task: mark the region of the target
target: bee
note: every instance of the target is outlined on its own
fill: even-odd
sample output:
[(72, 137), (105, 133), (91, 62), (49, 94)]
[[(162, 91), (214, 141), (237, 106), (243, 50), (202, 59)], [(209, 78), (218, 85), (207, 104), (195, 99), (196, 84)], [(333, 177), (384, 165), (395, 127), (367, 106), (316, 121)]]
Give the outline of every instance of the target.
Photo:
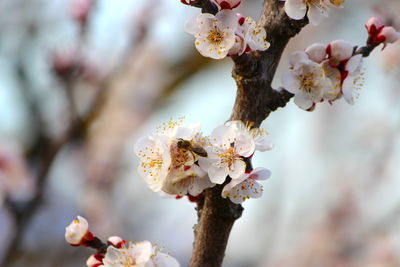
[(201, 147), (197, 145), (192, 144), (192, 142), (190, 141), (179, 138), (177, 143), (177, 147), (185, 151), (189, 151), (192, 152), (192, 153), (202, 157), (207, 157), (207, 152)]

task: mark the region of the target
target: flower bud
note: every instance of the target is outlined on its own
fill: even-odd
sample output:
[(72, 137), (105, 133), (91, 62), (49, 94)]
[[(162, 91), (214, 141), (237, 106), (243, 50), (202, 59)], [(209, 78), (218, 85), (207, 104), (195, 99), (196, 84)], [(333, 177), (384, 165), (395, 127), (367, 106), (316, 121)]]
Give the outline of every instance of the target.
[(74, 220), (70, 225), (66, 227), (65, 237), (66, 241), (72, 245), (78, 246), (89, 232), (88, 231), (88, 223), (86, 219), (80, 216), (77, 216), (78, 220)]
[(102, 260), (104, 257), (100, 254), (92, 254), (88, 259), (86, 263), (88, 267), (99, 267), (104, 266)]
[(117, 248), (120, 248), (127, 242), (120, 237), (118, 236), (112, 236), (108, 238), (108, 243), (112, 245)]
[(233, 9), (239, 6), (241, 2), (241, 0), (214, 0), (215, 3), (219, 5), (221, 9)]
[(366, 27), (369, 34), (371, 36), (378, 34), (381, 29), (382, 29), (384, 25), (382, 20), (376, 17), (371, 17), (373, 18), (370, 18), (365, 26)]

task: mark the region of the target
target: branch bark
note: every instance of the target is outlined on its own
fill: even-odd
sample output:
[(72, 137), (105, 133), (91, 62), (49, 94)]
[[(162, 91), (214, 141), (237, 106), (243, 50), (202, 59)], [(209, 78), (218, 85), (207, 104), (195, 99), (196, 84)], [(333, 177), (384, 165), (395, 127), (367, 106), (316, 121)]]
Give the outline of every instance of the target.
[[(283, 90), (279, 92), (271, 88), (271, 84), (282, 54), (289, 40), (299, 32), (309, 22), (305, 19), (300, 21), (289, 20), (283, 9), (283, 3), (278, 0), (265, 0), (261, 21), (267, 32), (267, 38), (271, 45), (270, 49), (264, 52), (256, 52), (232, 58), (234, 62), (233, 75), (238, 87), (236, 99), (230, 120), (238, 120), (254, 122), (254, 127), (258, 127), (265, 118), (273, 111), (280, 107), (284, 107), (293, 95)], [(221, 197), (221, 192), (224, 185), (218, 185), (213, 188), (207, 189), (205, 195), (204, 204), (198, 206), (199, 219), (195, 231), (194, 249), (189, 267), (217, 267), (222, 265), (226, 247), (233, 224), (241, 215), (243, 210), (242, 206)]]

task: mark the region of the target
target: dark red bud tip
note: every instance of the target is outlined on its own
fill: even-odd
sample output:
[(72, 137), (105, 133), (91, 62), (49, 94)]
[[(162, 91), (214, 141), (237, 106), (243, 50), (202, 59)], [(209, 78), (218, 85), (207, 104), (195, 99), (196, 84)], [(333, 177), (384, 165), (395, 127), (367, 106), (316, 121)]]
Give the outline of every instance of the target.
[(83, 246), (88, 247), (90, 247), (92, 245), (92, 241), (93, 241), (95, 236), (90, 232), (88, 231), (84, 237), (82, 239), (80, 244)]
[(175, 199), (179, 199), (183, 198), (183, 196), (177, 195), (176, 194)]
[(227, 2), (226, 1), (222, 1), (220, 4), (221, 9), (232, 9), (231, 5)]
[(243, 25), (245, 21), (245, 18), (244, 17), (240, 17), (238, 21), (239, 26), (240, 25)]

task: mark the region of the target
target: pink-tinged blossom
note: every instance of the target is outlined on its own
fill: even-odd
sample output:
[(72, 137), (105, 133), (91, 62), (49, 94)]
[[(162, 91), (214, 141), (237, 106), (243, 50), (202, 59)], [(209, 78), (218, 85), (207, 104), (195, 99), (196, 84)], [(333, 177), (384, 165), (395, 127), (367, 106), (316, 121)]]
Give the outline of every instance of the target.
[(250, 157), (255, 152), (255, 142), (248, 134), (244, 134), (235, 128), (227, 125), (223, 125), (214, 129), (210, 137), (210, 146), (206, 148), (208, 155), (208, 159), (200, 159), (199, 162), (201, 168), (208, 172), (211, 182), (221, 184), (225, 181), (228, 175), (233, 179), (236, 179), (245, 173), (246, 165), (244, 158)]
[(271, 177), (271, 173), (268, 169), (262, 168), (257, 168), (252, 171), (248, 173), (243, 174), (240, 178), (236, 179), (232, 179), (223, 189), (222, 193), (222, 197), (226, 198), (227, 197), (233, 202), (237, 204), (241, 203), (246, 200), (252, 198), (260, 198), (263, 193), (263, 186), (256, 181), (265, 180)]
[(234, 46), (236, 38), (235, 32), (238, 25), (236, 14), (230, 10), (222, 10), (215, 15), (205, 13), (201, 13), (195, 18), (189, 21), (185, 25), (185, 31), (195, 36), (195, 45), (200, 54), (206, 57), (217, 59), (221, 59), (227, 56), (230, 49)]
[(158, 248), (154, 246), (148, 241), (142, 241), (144, 242), (130, 243), (127, 246), (125, 245), (120, 248), (116, 248), (112, 246), (109, 246), (103, 260), (104, 267), (178, 267), (180, 266), (176, 259), (169, 255), (161, 252)]
[(87, 220), (81, 216), (77, 216), (77, 220), (72, 221), (70, 225), (66, 227), (65, 236), (66, 241), (70, 244), (73, 245), (81, 245), (85, 238), (89, 235), (91, 236), (90, 232), (88, 230), (89, 226)]
[(213, 2), (217, 4), (221, 10), (226, 9), (233, 9), (239, 6), (241, 2), (241, 0), (213, 0)]
[(327, 56), (326, 49), (326, 45), (318, 43), (315, 43), (308, 47), (305, 51), (308, 56), (309, 59), (317, 63), (321, 63), (325, 60)]
[(389, 26), (385, 26), (380, 32), (378, 35), (378, 39), (380, 39), (385, 40), (382, 42), (386, 44), (389, 43), (394, 43), (398, 41), (400, 37), (400, 33), (396, 31), (393, 27)]

